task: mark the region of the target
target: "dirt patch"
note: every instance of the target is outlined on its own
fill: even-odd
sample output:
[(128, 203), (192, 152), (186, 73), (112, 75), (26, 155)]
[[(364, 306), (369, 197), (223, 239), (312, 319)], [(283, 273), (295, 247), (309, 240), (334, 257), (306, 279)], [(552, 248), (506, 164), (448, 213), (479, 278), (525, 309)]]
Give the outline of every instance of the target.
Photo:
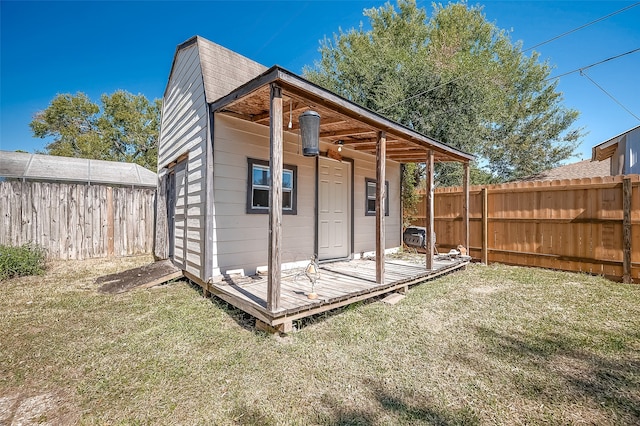
[(51, 393), (43, 393), (41, 394), (28, 396), (26, 395), (16, 394), (0, 397), (0, 424), (14, 426), (41, 425), (48, 425), (71, 424), (77, 422), (77, 415), (70, 412), (64, 397)]
[(156, 262), (136, 268), (121, 272), (107, 275), (97, 278), (95, 284), (102, 284), (98, 291), (102, 293), (116, 294), (128, 291), (137, 288), (146, 288), (163, 283), (182, 276), (182, 272), (172, 264), (170, 260)]

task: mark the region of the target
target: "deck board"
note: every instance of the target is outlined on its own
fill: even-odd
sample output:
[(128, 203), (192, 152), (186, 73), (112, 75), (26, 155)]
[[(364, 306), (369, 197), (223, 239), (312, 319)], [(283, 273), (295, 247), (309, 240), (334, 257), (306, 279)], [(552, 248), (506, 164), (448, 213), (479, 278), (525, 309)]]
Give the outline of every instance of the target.
[(423, 261), (422, 265), (398, 259), (385, 260), (385, 284), (377, 284), (375, 278), (375, 260), (363, 259), (325, 263), (320, 265), (320, 274), (313, 291), (318, 294), (318, 299), (310, 299), (306, 296), (311, 292), (311, 283), (301, 271), (287, 271), (281, 278), (280, 308), (275, 312), (268, 311), (266, 307), (267, 291), (267, 276), (259, 276), (230, 278), (223, 282), (210, 285), (210, 291), (237, 307), (254, 315), (259, 314), (261, 320), (273, 324), (282, 323), (284, 319), (294, 317), (299, 318), (357, 301), (412, 284), (464, 267), (470, 261), (467, 259), (443, 259), (435, 260), (433, 270), (426, 270)]

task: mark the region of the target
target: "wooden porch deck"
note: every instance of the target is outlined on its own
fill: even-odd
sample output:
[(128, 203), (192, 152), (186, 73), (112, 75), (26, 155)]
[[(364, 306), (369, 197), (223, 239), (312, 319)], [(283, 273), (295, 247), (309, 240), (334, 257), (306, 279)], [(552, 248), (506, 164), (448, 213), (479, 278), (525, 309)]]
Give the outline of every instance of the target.
[(266, 324), (289, 332), (292, 321), (397, 290), (406, 290), (409, 286), (464, 267), (469, 263), (470, 257), (451, 259), (442, 257), (434, 259), (434, 269), (426, 270), (424, 265), (397, 259), (385, 259), (385, 284), (377, 284), (375, 280), (376, 270), (375, 260), (363, 259), (325, 263), (320, 263), (320, 276), (313, 289), (319, 298), (311, 300), (306, 296), (312, 291), (310, 282), (301, 269), (283, 271), (281, 283), (280, 306), (276, 312), (267, 311), (267, 276), (257, 276), (230, 278), (219, 283), (203, 285), (203, 288), (236, 307), (250, 314)]

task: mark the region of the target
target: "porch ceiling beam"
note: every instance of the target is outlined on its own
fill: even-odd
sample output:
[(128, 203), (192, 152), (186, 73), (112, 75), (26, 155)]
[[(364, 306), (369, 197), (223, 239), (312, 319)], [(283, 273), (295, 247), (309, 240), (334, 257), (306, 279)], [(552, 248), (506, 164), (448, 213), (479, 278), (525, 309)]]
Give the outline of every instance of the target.
[[(338, 137), (357, 136), (375, 133), (376, 131), (375, 129), (367, 128), (349, 128), (345, 129), (336, 131), (326, 131), (320, 133), (320, 137)], [(375, 138), (372, 140), (376, 140)], [(344, 142), (347, 143), (347, 141)]]
[[(401, 161), (421, 163), (425, 163), (425, 157), (428, 151), (417, 151), (413, 152), (399, 151), (394, 152), (387, 152), (386, 159), (391, 159), (395, 161)], [(450, 157), (438, 155), (434, 153), (434, 162), (450, 162), (452, 161)], [(366, 150), (358, 151), (374, 155), (376, 154), (375, 148), (370, 150)]]
[[(298, 113), (307, 109), (308, 109), (307, 105), (299, 101), (295, 101), (291, 106), (291, 111), (289, 108), (285, 108), (284, 101), (283, 102), (283, 115), (286, 115), (290, 113), (297, 116), (297, 112)], [(268, 110), (267, 112), (263, 112), (259, 114), (256, 114), (251, 117), (251, 121), (260, 123), (261, 122), (268, 122), (270, 118), (270, 113)], [(293, 102), (293, 100), (290, 101)]]
[(384, 131), (378, 132), (378, 141), (376, 153), (376, 198), (375, 202), (376, 216), (376, 280), (377, 284), (384, 284), (385, 264), (385, 209), (386, 187), (385, 183), (386, 161), (386, 135)]
[(270, 189), (269, 224), (268, 271), (267, 309), (271, 312), (279, 310), (281, 287), (281, 258), (282, 236), (282, 183), (283, 159), (282, 90), (276, 83), (270, 83), (270, 108), (271, 112), (270, 125), (270, 179), (269, 183)]
[[(396, 153), (416, 154), (424, 156), (426, 151), (426, 150), (407, 145), (402, 143), (397, 143), (392, 145), (388, 142), (387, 149), (387, 154)], [(352, 148), (358, 151), (371, 151), (377, 148), (369, 146), (367, 147), (363, 147), (356, 145)]]
[[(365, 150), (367, 149), (371, 149), (375, 150), (377, 146), (377, 138), (362, 138), (360, 139), (346, 139), (343, 141), (345, 145), (353, 145), (354, 149), (361, 149)], [(398, 139), (388, 138), (387, 139), (387, 143), (389, 147), (398, 145), (402, 146), (406, 146), (409, 144), (405, 141), (402, 141)]]

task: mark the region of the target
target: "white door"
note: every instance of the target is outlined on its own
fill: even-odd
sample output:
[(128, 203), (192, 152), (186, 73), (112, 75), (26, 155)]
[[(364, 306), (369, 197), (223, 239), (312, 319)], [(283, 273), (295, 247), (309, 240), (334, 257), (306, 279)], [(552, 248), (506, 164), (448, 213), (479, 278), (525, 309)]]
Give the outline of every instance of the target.
[(351, 162), (341, 162), (325, 158), (319, 158), (318, 183), (318, 256), (320, 260), (349, 257), (350, 253), (350, 190), (350, 172)]

